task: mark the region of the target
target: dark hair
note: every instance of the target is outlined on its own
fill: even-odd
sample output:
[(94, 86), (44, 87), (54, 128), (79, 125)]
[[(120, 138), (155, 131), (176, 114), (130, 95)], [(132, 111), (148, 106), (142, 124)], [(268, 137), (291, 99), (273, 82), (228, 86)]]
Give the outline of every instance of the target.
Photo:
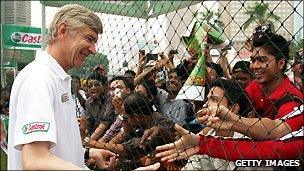
[(131, 115), (129, 116), (134, 116), (134, 114), (143, 115), (152, 115), (153, 113), (153, 109), (149, 101), (143, 94), (135, 92), (134, 92), (125, 98), (124, 103), (125, 110), (126, 114)]
[(127, 88), (129, 88), (132, 92), (134, 89), (134, 83), (127, 80), (127, 78), (126, 80), (124, 76), (114, 76), (110, 81), (110, 85), (113, 81), (118, 80), (122, 80)]
[(92, 72), (87, 78), (87, 80), (93, 79), (96, 80), (100, 81), (102, 84), (102, 85), (106, 84), (107, 81), (106, 77), (105, 77), (102, 75), (96, 72)]
[(191, 72), (190, 68), (186, 68), (189, 66), (183, 62), (181, 63), (180, 64), (176, 66), (175, 70), (177, 74), (181, 79), (183, 83), (186, 81), (189, 76)]
[(145, 79), (139, 84), (143, 86), (147, 89), (148, 94), (152, 97), (156, 97), (158, 92), (157, 88), (154, 82), (154, 81), (149, 80)]
[(259, 47), (263, 48), (266, 52), (275, 57), (276, 61), (278, 61), (283, 58), (286, 60), (285, 64), (282, 71), (284, 72), (285, 71), (287, 66), (287, 62), (288, 62), (290, 57), (289, 56), (290, 49), (289, 48), (289, 43), (283, 36), (269, 32), (257, 32), (253, 34), (252, 43), (253, 47)]
[(127, 74), (128, 73), (134, 76), (135, 78), (136, 74), (133, 70), (126, 70), (124, 74)]
[(232, 72), (233, 73), (235, 73), (238, 68), (239, 70), (240, 68), (241, 72), (245, 73), (250, 74), (250, 77), (253, 77), (252, 73), (250, 69), (250, 62), (248, 61), (238, 61), (238, 63), (237, 61), (233, 67)]
[(212, 68), (216, 71), (217, 77), (223, 77), (223, 70), (221, 66), (220, 65), (213, 62), (209, 62), (211, 63), (207, 62), (206, 65), (208, 67)]
[(250, 101), (247, 97), (247, 96), (245, 92), (242, 88), (235, 80), (231, 80), (220, 78), (219, 78), (212, 82), (212, 87), (219, 87), (223, 89), (225, 97), (228, 99), (228, 104), (229, 106), (234, 104), (236, 103), (240, 106), (239, 113), (242, 116), (247, 116), (248, 112), (252, 111), (251, 110), (251, 105)]

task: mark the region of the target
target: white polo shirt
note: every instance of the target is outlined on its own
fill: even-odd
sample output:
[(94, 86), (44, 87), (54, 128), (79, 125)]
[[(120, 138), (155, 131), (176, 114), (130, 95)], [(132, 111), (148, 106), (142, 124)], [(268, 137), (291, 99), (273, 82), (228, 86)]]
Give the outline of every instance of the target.
[(10, 102), (9, 124), (8, 161), (8, 170), (22, 170), (21, 159), (21, 145), (37, 141), (48, 141), (51, 145), (50, 150), (52, 154), (64, 160), (69, 161), (78, 166), (84, 168), (84, 157), (79, 128), (75, 114), (75, 109), (74, 102), (71, 95), (71, 78), (63, 69), (51, 55), (44, 51), (37, 51), (35, 60), (28, 65), (19, 73), (14, 82), (11, 93)]

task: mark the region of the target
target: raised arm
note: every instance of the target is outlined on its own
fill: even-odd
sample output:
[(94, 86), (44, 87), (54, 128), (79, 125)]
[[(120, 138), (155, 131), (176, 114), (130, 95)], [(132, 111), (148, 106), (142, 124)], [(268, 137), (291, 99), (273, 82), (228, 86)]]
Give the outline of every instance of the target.
[(207, 125), (208, 126), (216, 129), (229, 130), (235, 131), (249, 136), (253, 139), (274, 139), (279, 138), (291, 132), (291, 127), (285, 122), (279, 119), (274, 120), (267, 118), (249, 118), (241, 117), (230, 111), (226, 107), (222, 106), (210, 106), (210, 107), (203, 109), (198, 112), (197, 117), (198, 121)]

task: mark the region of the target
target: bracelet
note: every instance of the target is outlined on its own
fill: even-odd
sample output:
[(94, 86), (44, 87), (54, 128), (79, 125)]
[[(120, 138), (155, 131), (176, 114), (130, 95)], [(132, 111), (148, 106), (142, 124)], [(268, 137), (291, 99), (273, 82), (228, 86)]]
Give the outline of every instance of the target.
[(89, 149), (91, 149), (87, 147), (85, 148), (84, 159), (89, 159), (90, 158), (89, 155)]

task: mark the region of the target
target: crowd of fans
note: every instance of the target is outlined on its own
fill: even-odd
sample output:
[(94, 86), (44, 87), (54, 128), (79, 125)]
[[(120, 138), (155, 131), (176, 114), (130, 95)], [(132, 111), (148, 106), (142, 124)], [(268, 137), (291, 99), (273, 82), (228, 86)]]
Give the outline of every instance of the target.
[[(289, 78), (284, 74), (289, 60), (289, 46), (285, 38), (268, 30), (261, 31), (259, 27), (245, 46), (253, 52), (250, 61), (240, 61), (230, 68), (226, 59), (227, 49), (222, 49), (219, 63), (215, 63), (210, 57), (208, 45), (204, 53), (207, 70), (205, 86), (205, 102), (186, 99), (175, 99), (198, 60), (195, 54), (175, 66), (173, 62), (175, 54), (173, 50), (166, 54), (160, 54), (155, 59), (151, 53), (140, 52), (136, 71), (128, 70), (121, 76), (109, 77), (105, 69), (100, 65), (96, 66), (86, 79), (72, 76), (72, 92), (75, 104), (83, 146), (106, 149), (119, 155), (119, 164), (115, 167), (127, 170), (152, 164), (162, 158), (161, 167), (167, 169), (201, 170), (206, 169), (234, 169), (235, 165), (231, 161), (239, 159), (296, 159), (303, 156), (303, 100), (303, 78), (301, 78), (303, 70), (303, 61), (296, 59), (292, 66), (293, 78)], [(1, 114), (8, 115), (9, 91), (1, 91)], [(171, 151), (170, 155), (155, 150), (157, 146), (173, 143), (178, 150)], [(92, 158), (85, 162), (90, 169), (100, 169)], [(174, 147), (163, 146), (157, 150), (167, 150)], [(168, 160), (176, 160), (173, 162), (165, 162)], [(188, 135), (181, 134), (182, 131)], [(296, 138), (302, 135), (301, 139)], [(303, 50), (299, 53), (303, 55)]]

